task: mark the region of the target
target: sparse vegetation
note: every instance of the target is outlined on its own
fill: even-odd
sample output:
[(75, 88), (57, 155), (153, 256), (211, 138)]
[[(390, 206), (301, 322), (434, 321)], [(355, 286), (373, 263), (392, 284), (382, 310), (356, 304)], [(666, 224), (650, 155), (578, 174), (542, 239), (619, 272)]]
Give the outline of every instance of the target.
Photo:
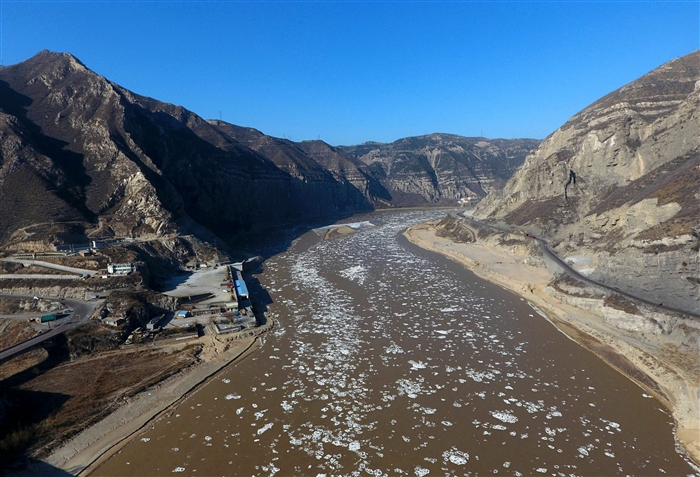
[(619, 310), (631, 314), (635, 315), (639, 313), (639, 308), (635, 304), (625, 297), (619, 294), (613, 293), (605, 298), (604, 303), (605, 306)]
[(465, 221), (454, 215), (449, 215), (440, 220), (436, 225), (436, 232), (438, 236), (447, 238), (459, 243), (469, 243), (475, 241), (475, 237), (474, 232)]
[(0, 464), (5, 468), (15, 459), (26, 453), (39, 457), (46, 454), (53, 448), (87, 426), (98, 421), (140, 390), (153, 385), (195, 362), (195, 356), (200, 347), (192, 346), (179, 351), (168, 349), (140, 350), (129, 352), (100, 352), (70, 362), (59, 358), (46, 360), (36, 367), (20, 370), (3, 381), (5, 385), (0, 395), (0, 401), (4, 403), (5, 417), (0, 423)]

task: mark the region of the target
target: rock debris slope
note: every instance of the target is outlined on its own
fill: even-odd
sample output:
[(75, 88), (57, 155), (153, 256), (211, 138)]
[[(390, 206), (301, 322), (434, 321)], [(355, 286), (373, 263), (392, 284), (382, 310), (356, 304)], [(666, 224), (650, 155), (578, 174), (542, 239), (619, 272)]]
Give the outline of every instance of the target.
[[(509, 167), (515, 167), (538, 141), (480, 141), (479, 150), (493, 150), (493, 160), (432, 174), (427, 187), (423, 173), (401, 176), (388, 158), (382, 159), (382, 166), (319, 141), (296, 143), (219, 121), (207, 121), (184, 108), (135, 94), (95, 73), (70, 54), (43, 51), (24, 62), (0, 69), (0, 245), (45, 240), (60, 242), (79, 237), (97, 239), (123, 235), (147, 239), (192, 232), (203, 238), (218, 236), (226, 239), (275, 226), (336, 219), (359, 211), (408, 205), (454, 203), (469, 190), (478, 195), (504, 180)], [(448, 149), (461, 140), (455, 136), (442, 136)], [(446, 162), (440, 153), (418, 161)], [(433, 150), (441, 147), (436, 135)], [(407, 163), (404, 157), (396, 160), (397, 164)]]
[(533, 150), (502, 191), (494, 191), (477, 206), (476, 217), (496, 219), (542, 234), (552, 242), (558, 254), (582, 265), (582, 271), (592, 278), (651, 299), (697, 313), (700, 309), (700, 272), (698, 251), (700, 247), (700, 52), (696, 51), (667, 63), (629, 84), (605, 96), (574, 116)]

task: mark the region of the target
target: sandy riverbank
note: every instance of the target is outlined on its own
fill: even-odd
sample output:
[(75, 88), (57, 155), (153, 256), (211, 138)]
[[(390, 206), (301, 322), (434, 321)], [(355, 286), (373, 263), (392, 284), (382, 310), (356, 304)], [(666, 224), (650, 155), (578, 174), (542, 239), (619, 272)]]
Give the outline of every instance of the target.
[(671, 412), (676, 422), (676, 439), (695, 463), (700, 465), (700, 384), (695, 373), (686, 366), (679, 366), (657, 352), (664, 346), (656, 346), (612, 326), (599, 315), (585, 309), (575, 307), (558, 299), (549, 284), (554, 277), (547, 269), (530, 265), (525, 255), (515, 255), (480, 242), (472, 243), (455, 243), (446, 238), (438, 237), (431, 223), (411, 227), (404, 234), (411, 242), (423, 248), (440, 253), (460, 263), (480, 277), (518, 294), (544, 312), (555, 326), (652, 394)]
[(205, 344), (201, 362), (140, 393), (121, 405), (117, 410), (98, 423), (86, 429), (50, 455), (44, 462), (31, 466), (22, 475), (67, 475), (61, 471), (76, 475), (88, 475), (135, 437), (139, 432), (150, 424), (167, 415), (184, 399), (210, 382), (210, 378), (227, 366), (241, 361), (257, 348), (259, 342), (255, 337), (229, 342), (218, 342), (214, 337), (203, 337), (209, 342)]

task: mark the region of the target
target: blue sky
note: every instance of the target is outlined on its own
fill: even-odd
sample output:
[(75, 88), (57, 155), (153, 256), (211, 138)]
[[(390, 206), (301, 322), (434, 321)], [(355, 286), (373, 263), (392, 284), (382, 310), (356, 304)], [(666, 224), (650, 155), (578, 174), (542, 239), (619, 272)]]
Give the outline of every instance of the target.
[(95, 72), (135, 92), (183, 106), (208, 119), (218, 118), (292, 140), (322, 139), (331, 144), (356, 144), (371, 140), (389, 142), (407, 136), (441, 132), (471, 136), (544, 138), (586, 105), (672, 59), (700, 48), (700, 1), (556, 1), (534, 2), (496, 1), (364, 1), (74, 1), (0, 1), (2, 63), (8, 65), (23, 61), (43, 49), (72, 53)]

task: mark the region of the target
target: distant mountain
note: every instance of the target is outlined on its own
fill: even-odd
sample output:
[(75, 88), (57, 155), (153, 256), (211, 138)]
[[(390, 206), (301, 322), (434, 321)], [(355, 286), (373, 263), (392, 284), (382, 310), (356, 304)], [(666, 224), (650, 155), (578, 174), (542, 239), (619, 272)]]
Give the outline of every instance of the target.
[[(336, 148), (317, 140), (298, 143), (268, 136), (256, 130), (217, 121), (207, 121), (184, 108), (135, 94), (95, 73), (70, 54), (42, 51), (31, 59), (0, 70), (0, 246), (35, 241), (63, 242), (117, 236), (151, 238), (190, 233), (212, 240), (216, 236), (226, 239), (276, 226), (335, 219), (379, 207), (397, 207), (406, 205), (454, 203), (467, 193), (479, 195), (481, 189), (463, 184), (496, 184), (504, 180), (506, 171), (525, 156), (503, 152), (504, 165), (495, 160), (479, 165), (476, 183), (468, 166), (434, 168), (431, 186), (409, 187), (410, 177), (398, 171), (409, 167), (405, 158), (367, 162), (345, 148)], [(430, 140), (412, 139), (421, 150), (411, 153), (407, 145), (402, 149), (422, 164), (421, 154), (429, 154), (428, 164), (458, 163), (440, 150), (441, 136), (432, 135)], [(445, 152), (462, 139), (445, 135)], [(509, 141), (500, 141), (501, 146), (488, 147), (508, 149)], [(420, 181), (424, 170), (419, 168), (414, 180)], [(534, 141), (517, 143), (536, 145)]]
[(373, 174), (381, 179), (382, 183), (393, 197), (400, 198), (404, 205), (421, 205), (427, 203), (450, 203), (462, 198), (481, 198), (491, 191), (500, 190), (529, 153), (541, 141), (530, 139), (499, 139), (471, 138), (448, 134), (435, 134), (405, 138), (389, 144), (370, 142), (355, 146), (337, 148), (366, 164)]
[(698, 250), (700, 246), (700, 50), (667, 63), (629, 84), (605, 96), (574, 116), (533, 150), (502, 191), (494, 191), (478, 205), (475, 215), (520, 225), (549, 237), (561, 255), (585, 255), (593, 260), (589, 272), (593, 278), (609, 282), (629, 291), (643, 290), (651, 299), (680, 305), (696, 312), (700, 277)]

